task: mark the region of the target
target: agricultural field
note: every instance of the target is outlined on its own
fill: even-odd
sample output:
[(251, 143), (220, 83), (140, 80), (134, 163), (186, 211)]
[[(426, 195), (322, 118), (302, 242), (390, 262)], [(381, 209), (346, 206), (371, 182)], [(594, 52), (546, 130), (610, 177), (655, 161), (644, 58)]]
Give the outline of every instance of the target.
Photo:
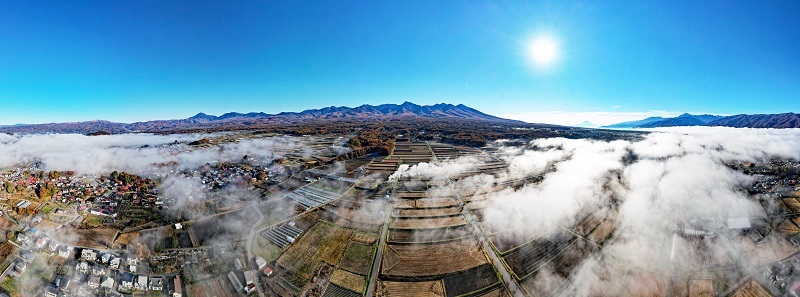
[(212, 279), (199, 282), (190, 285), (189, 290), (191, 296), (204, 296), (227, 297), (231, 297), (238, 296), (234, 291), (232, 287), (226, 276), (221, 276)]
[(278, 258), (277, 262), (281, 265), (289, 269), (294, 271), (303, 278), (310, 279), (314, 274), (316, 268), (321, 262), (325, 262), (331, 265), (337, 265), (340, 261), (348, 244), (353, 234), (353, 230), (338, 227), (328, 223), (320, 222), (306, 232), (294, 243)]
[(361, 243), (354, 241), (350, 241), (339, 264), (339, 268), (361, 275), (367, 275), (369, 272), (374, 252), (374, 245)]
[(566, 293), (569, 288), (570, 283), (567, 279), (554, 275), (543, 269), (544, 270), (536, 271), (537, 275), (520, 280), (520, 285), (529, 295), (544, 296), (558, 296)]
[(130, 245), (134, 243), (138, 242), (139, 234), (138, 232), (128, 232), (130, 233), (125, 233), (119, 234), (119, 235), (115, 240), (113, 244), (114, 248), (119, 248), (121, 249)]
[(714, 293), (712, 281), (709, 279), (691, 279), (689, 287), (689, 292), (690, 296), (705, 297), (711, 297), (715, 295)]
[(533, 240), (543, 236), (548, 235), (546, 233), (538, 234), (531, 232), (527, 232), (525, 237), (517, 236), (506, 231), (505, 232), (501, 231), (502, 232), (497, 232), (489, 236), (490, 241), (497, 251), (498, 251), (502, 254), (506, 254), (511, 250)]
[(117, 230), (108, 228), (98, 228), (94, 229), (73, 229), (72, 232), (77, 236), (78, 240), (76, 244), (78, 246), (99, 249), (107, 249), (113, 246), (115, 238), (118, 232)]
[(568, 247), (574, 242), (574, 236), (569, 233), (563, 232), (557, 232), (545, 237), (537, 239), (518, 247), (504, 255), (503, 258), (518, 279), (522, 279), (535, 272), (558, 256)]
[(253, 253), (269, 262), (276, 260), (280, 255), (283, 251), (281, 248), (269, 242), (265, 237), (261, 236), (256, 236), (256, 243), (253, 250)]
[(363, 295), (347, 289), (346, 289), (338, 285), (332, 283), (330, 284), (329, 284), (325, 292), (324, 297), (360, 297)]
[(419, 198), (421, 199), (407, 200), (401, 200), (396, 203), (395, 208), (442, 208), (453, 207), (459, 205), (459, 202), (454, 198)]
[(500, 286), (496, 288), (491, 290), (492, 291), (487, 292), (482, 295), (479, 296), (483, 297), (510, 297), (511, 295), (504, 287)]
[[(440, 278), (446, 275), (476, 267), (488, 262), (482, 250), (473, 237), (444, 243), (420, 244), (386, 244), (381, 274), (390, 279), (433, 279)], [(459, 261), (453, 261), (456, 257)]]
[(413, 243), (436, 242), (453, 240), (471, 236), (473, 236), (472, 230), (466, 225), (463, 225), (450, 228), (428, 229), (400, 229), (390, 230), (389, 235), (388, 242), (403, 243)]
[(392, 221), (390, 228), (395, 229), (433, 229), (453, 227), (465, 225), (466, 223), (462, 216), (458, 215), (459, 216), (444, 217), (428, 218), (422, 219), (412, 218), (396, 219)]
[(607, 218), (603, 221), (597, 226), (595, 228), (586, 238), (593, 242), (600, 244), (604, 242), (612, 235), (616, 228), (617, 220), (615, 216)]
[(566, 278), (569, 278), (578, 267), (591, 255), (596, 251), (596, 245), (584, 239), (580, 238), (577, 239), (562, 252), (557, 255), (552, 261), (553, 271), (556, 274)]
[(621, 294), (628, 296), (635, 296), (658, 297), (666, 296), (667, 289), (670, 281), (668, 276), (658, 274), (644, 271), (636, 271), (629, 274), (626, 278), (627, 285), (622, 289)]
[(398, 282), (386, 281), (379, 283), (379, 288), (376, 294), (379, 297), (444, 297), (444, 284), (440, 281), (407, 282)]
[(764, 287), (754, 280), (750, 279), (750, 280), (746, 282), (734, 292), (731, 296), (734, 297), (770, 297), (772, 296)]
[(467, 294), (474, 294), (480, 292), (485, 292), (502, 285), (492, 265), (490, 264), (485, 264), (469, 270), (461, 274), (449, 277), (443, 279), (445, 290), (447, 296), (459, 296)]
[(257, 220), (258, 216), (255, 210), (250, 207), (241, 209), (192, 222), (191, 229), (195, 233), (198, 242), (201, 246), (218, 244), (232, 241), (230, 240), (241, 238), (248, 230), (250, 225)]
[(432, 209), (398, 209), (394, 211), (394, 216), (400, 218), (419, 218), (428, 217), (451, 216), (461, 214), (461, 210), (457, 207), (448, 207), (450, 208)]
[(598, 225), (604, 221), (606, 216), (605, 211), (600, 210), (589, 215), (576, 225), (573, 231), (583, 236), (589, 235)]
[(352, 273), (342, 269), (338, 269), (334, 271), (334, 272), (330, 280), (330, 282), (348, 290), (355, 292), (361, 293), (364, 289), (366, 284), (366, 280), (365, 276)]

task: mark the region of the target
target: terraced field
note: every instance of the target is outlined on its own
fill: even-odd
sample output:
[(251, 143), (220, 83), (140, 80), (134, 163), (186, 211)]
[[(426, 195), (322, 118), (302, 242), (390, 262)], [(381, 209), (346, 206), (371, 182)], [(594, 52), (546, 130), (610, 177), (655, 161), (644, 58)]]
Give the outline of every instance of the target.
[(408, 282), (397, 282), (388, 281), (380, 283), (380, 287), (376, 295), (378, 296), (391, 297), (444, 297), (444, 287), (441, 281)]
[(465, 225), (467, 223), (462, 216), (458, 215), (459, 216), (426, 218), (423, 219), (411, 218), (396, 219), (392, 221), (390, 228), (395, 229), (433, 229), (453, 227)]
[[(445, 243), (423, 244), (390, 244), (386, 246), (381, 274), (388, 279), (417, 279), (421, 280), (430, 279), (437, 279), (449, 274), (473, 268), (488, 262), (480, 247), (474, 238), (462, 239)], [(451, 260), (458, 259), (458, 261)]]

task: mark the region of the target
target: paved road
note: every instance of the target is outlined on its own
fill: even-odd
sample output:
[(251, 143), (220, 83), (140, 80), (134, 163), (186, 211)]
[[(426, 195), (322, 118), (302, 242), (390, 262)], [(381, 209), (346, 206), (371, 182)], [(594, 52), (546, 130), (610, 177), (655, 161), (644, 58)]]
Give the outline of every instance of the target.
[[(257, 222), (254, 223), (250, 228), (249, 234), (247, 240), (246, 246), (247, 258), (247, 265), (249, 266), (251, 265), (251, 261), (254, 257), (252, 250), (252, 245), (254, 244), (254, 240), (259, 234), (255, 231), (256, 226), (260, 225), (265, 218), (265, 217), (256, 203), (255, 208), (257, 212), (260, 217)], [(265, 295), (262, 290), (261, 285), (258, 281), (255, 286), (260, 297), (264, 297)]]
[[(466, 206), (466, 201), (455, 188), (451, 188), (454, 196), (458, 199), (462, 210), (462, 214), (473, 230), (473, 233), (477, 235), (479, 241), (485, 252), (490, 258), (494, 267), (501, 275), (502, 279), (512, 296), (525, 296), (524, 292), (519, 286), (510, 273), (497, 254), (494, 249), (492, 249), (483, 230), (479, 226), (477, 220), (474, 215), (470, 212)], [(452, 187), (454, 182), (451, 178), (447, 178), (447, 183)]]
[(478, 237), (479, 241), (486, 253), (492, 259), (492, 263), (500, 274), (507, 288), (513, 296), (525, 296), (523, 292), (518, 285), (502, 262), (500, 258), (491, 247), (482, 229), (478, 226), (476, 218), (465, 208), (464, 215), (467, 220), (473, 229), (473, 231)]
[(0, 277), (0, 282), (4, 280), (5, 277), (11, 270), (15, 265), (15, 262), (12, 262), (5, 270)]
[(386, 240), (385, 240), (387, 235), (390, 217), (388, 207), (384, 207), (384, 214), (385, 218), (381, 233), (378, 239), (379, 243), (369, 279), (369, 283), (366, 294), (367, 297), (371, 297), (375, 296), (375, 291), (379, 272)]

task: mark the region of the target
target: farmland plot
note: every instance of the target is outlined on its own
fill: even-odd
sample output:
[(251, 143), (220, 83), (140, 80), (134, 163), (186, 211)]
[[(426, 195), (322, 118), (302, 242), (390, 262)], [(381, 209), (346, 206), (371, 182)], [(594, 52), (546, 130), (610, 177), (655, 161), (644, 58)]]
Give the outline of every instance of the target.
[[(422, 244), (409, 245), (405, 244), (387, 244), (384, 255), (382, 269), (382, 274), (391, 279), (417, 279), (421, 280), (441, 278), (446, 275), (476, 267), (487, 262), (486, 258), (477, 242), (473, 237), (444, 243)], [(457, 257), (458, 261), (452, 261)]]
[(341, 259), (344, 251), (353, 234), (352, 230), (342, 228), (326, 223), (318, 223), (293, 244), (278, 258), (277, 262), (281, 265), (289, 269), (294, 271), (299, 275), (307, 279), (311, 279), (318, 264), (323, 261), (332, 265), (337, 265)]

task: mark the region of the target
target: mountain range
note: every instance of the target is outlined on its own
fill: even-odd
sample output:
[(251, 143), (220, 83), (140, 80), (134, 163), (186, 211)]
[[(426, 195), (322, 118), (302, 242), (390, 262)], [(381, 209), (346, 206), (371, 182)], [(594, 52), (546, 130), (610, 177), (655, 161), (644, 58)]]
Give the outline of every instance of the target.
[(702, 126), (719, 119), (723, 118), (722, 116), (703, 114), (705, 115), (693, 115), (686, 113), (679, 116), (671, 118), (657, 117), (650, 117), (643, 120), (624, 122), (602, 127), (605, 128), (627, 129), (631, 128), (649, 128), (662, 127), (685, 126)]
[(99, 120), (79, 122), (18, 125), (0, 127), (0, 132), (13, 133), (93, 133), (99, 131), (105, 131), (111, 133), (146, 132), (178, 131), (183, 130), (234, 127), (245, 127), (263, 125), (295, 124), (305, 121), (357, 119), (409, 119), (413, 118), (432, 119), (454, 119), (501, 123), (508, 124), (527, 124), (523, 122), (506, 119), (487, 114), (461, 104), (455, 105), (442, 103), (433, 105), (419, 105), (409, 102), (405, 102), (401, 104), (363, 105), (353, 108), (332, 106), (319, 109), (311, 109), (300, 112), (284, 112), (276, 114), (269, 114), (261, 112), (240, 113), (232, 112), (218, 116), (201, 113), (185, 119), (159, 120), (130, 123), (121, 123)]
[[(308, 123), (324, 121), (330, 123), (337, 123), (357, 121), (363, 123), (386, 120), (403, 122), (424, 121), (430, 125), (434, 122), (451, 122), (455, 121), (477, 123), (490, 127), (492, 123), (512, 127), (535, 127), (539, 128), (560, 127), (555, 125), (533, 124), (493, 116), (461, 104), (456, 105), (443, 103), (431, 105), (419, 105), (409, 102), (398, 104), (364, 105), (356, 107), (333, 106), (317, 109), (311, 109), (299, 112), (283, 112), (276, 114), (269, 114), (261, 112), (240, 113), (232, 112), (218, 116), (199, 113), (186, 119), (159, 120), (130, 123), (120, 123), (101, 120), (65, 123), (31, 124), (19, 124), (0, 127), (0, 132), (11, 133), (78, 133), (87, 134), (99, 132), (118, 133), (147, 132), (216, 131), (230, 129), (250, 129), (262, 127), (302, 126)], [(600, 127), (618, 129), (647, 128), (681, 126), (718, 126), (764, 128), (800, 128), (800, 115), (792, 113), (723, 116), (711, 115), (692, 115), (687, 113), (674, 118), (652, 117), (641, 120), (626, 122)], [(588, 122), (577, 125), (586, 128), (594, 125)], [(463, 129), (469, 129), (467, 124)]]
[(623, 129), (640, 128), (672, 127), (677, 126), (720, 126), (744, 128), (800, 128), (800, 115), (792, 113), (772, 114), (754, 114), (752, 115), (744, 114), (729, 116), (705, 115), (693, 115), (686, 113), (677, 117), (671, 118), (655, 117), (651, 117), (641, 120), (624, 122), (601, 127), (605, 128)]

